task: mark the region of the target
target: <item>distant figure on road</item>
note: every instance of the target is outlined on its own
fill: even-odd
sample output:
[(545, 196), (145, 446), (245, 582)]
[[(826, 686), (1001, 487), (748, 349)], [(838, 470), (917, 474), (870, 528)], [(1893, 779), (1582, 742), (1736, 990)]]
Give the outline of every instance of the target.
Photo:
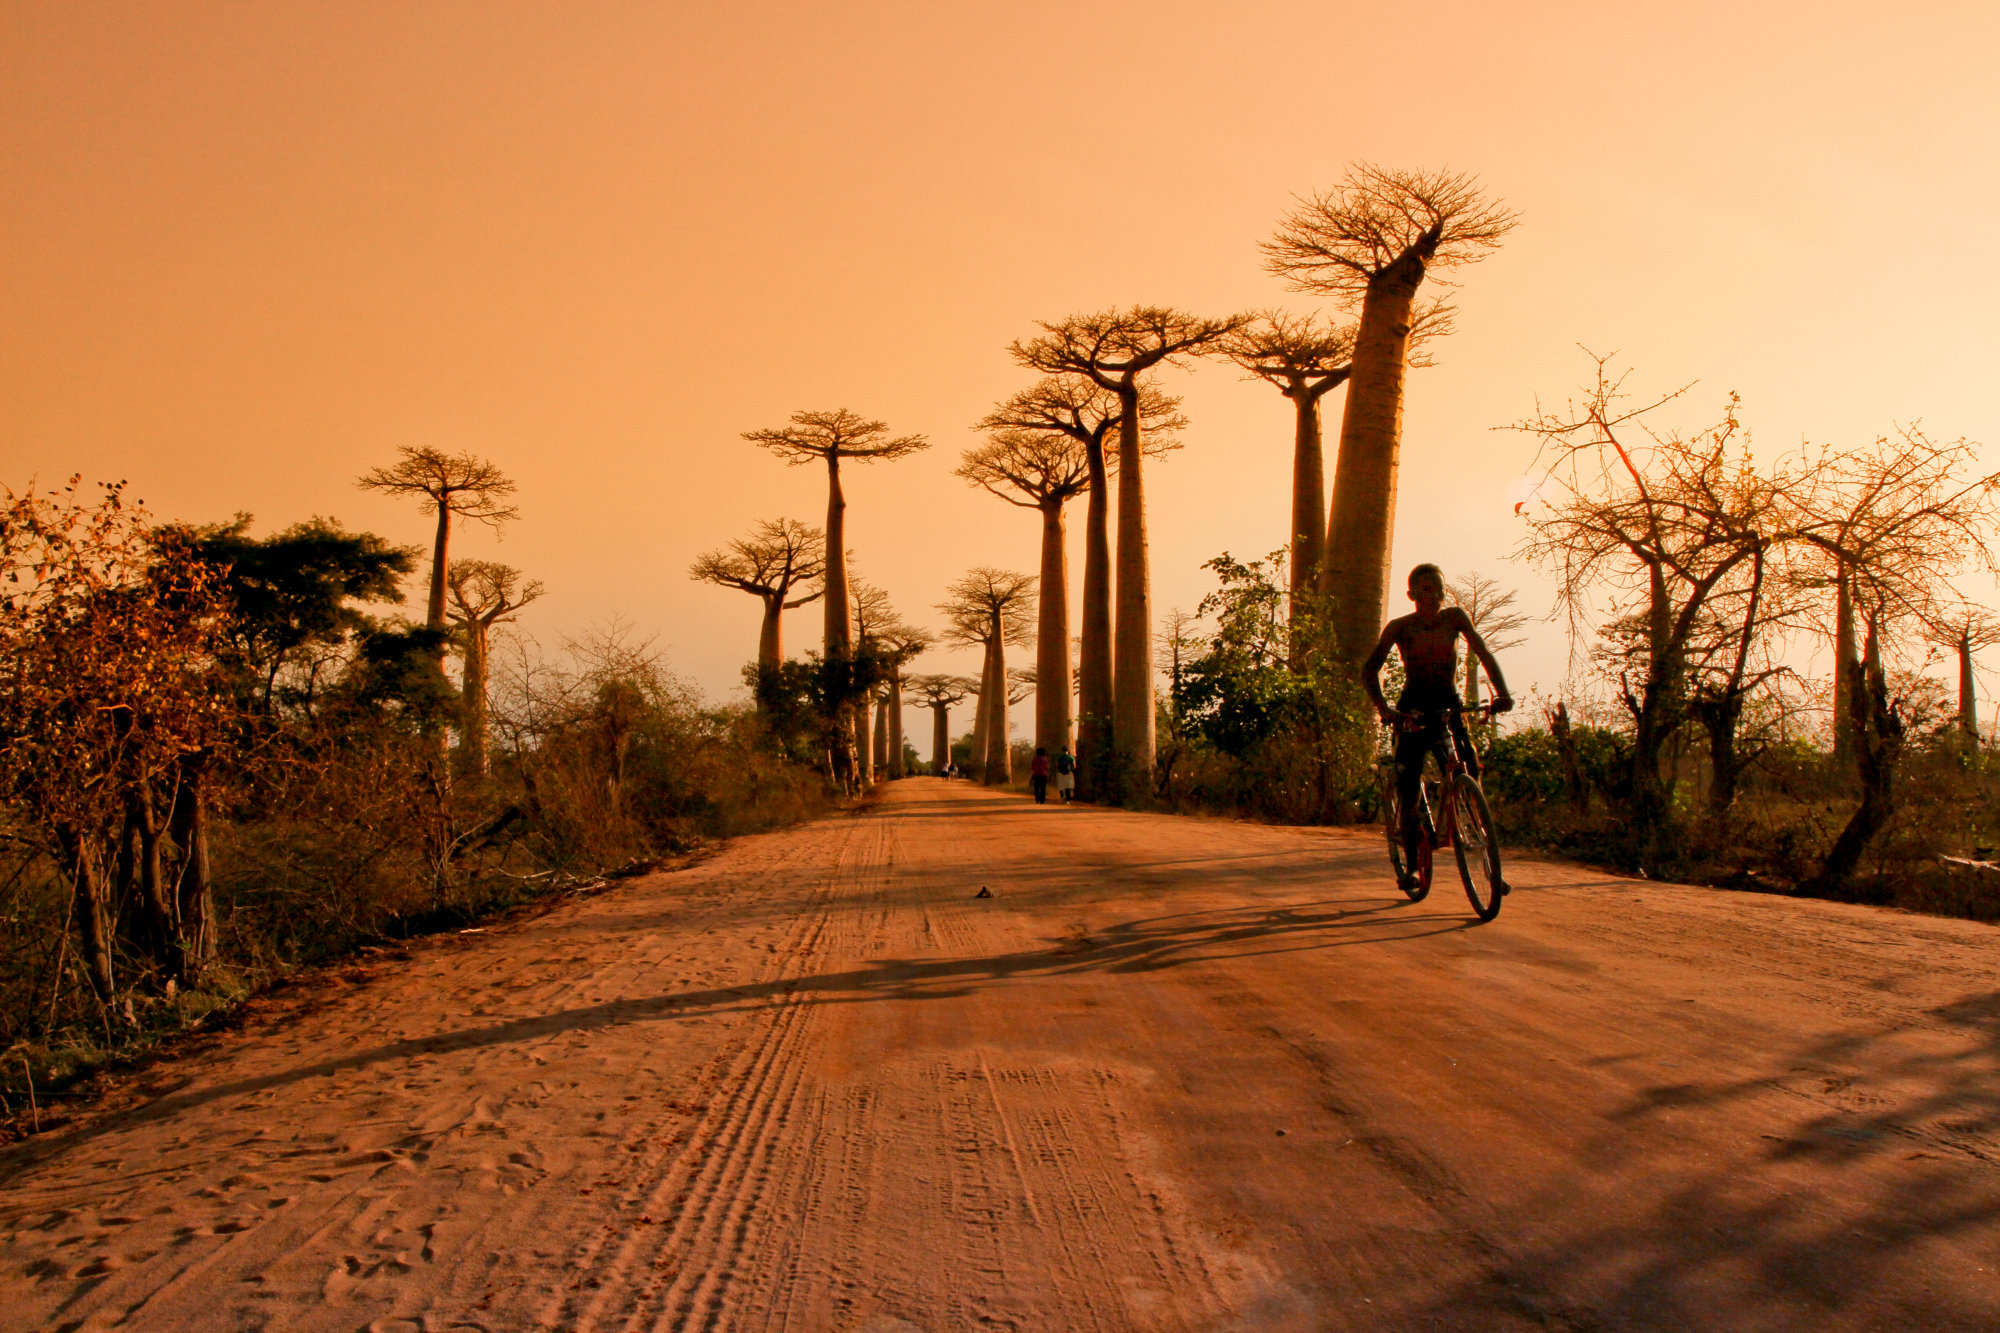
[(1055, 761), (1056, 787), (1061, 801), (1067, 803), (1074, 798), (1076, 760), (1066, 745)]
[(1030, 776), (1035, 802), (1039, 804), (1045, 804), (1049, 782), (1051, 764), (1046, 748), (1037, 747), (1030, 769)]

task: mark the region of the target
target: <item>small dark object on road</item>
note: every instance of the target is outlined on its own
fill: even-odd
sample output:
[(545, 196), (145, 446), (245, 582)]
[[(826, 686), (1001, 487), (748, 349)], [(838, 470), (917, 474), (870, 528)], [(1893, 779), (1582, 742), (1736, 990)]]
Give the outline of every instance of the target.
[(974, 896), (977, 899), (987, 899), (993, 897), (990, 889), (986, 886), (982, 885), (979, 890)]

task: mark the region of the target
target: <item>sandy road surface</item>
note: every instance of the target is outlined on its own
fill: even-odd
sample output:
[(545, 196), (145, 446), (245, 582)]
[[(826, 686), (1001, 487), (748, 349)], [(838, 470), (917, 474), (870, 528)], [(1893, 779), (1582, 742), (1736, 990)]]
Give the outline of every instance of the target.
[(737, 843), (708, 863), (360, 971), (152, 1073), (139, 1104), (0, 1156), (0, 1327), (156, 1329), (1301, 1330), (1340, 1329), (1995, 1329), (2000, 1321), (2000, 932), (1964, 923), (1627, 881), (1526, 864), (1498, 922), (1474, 927), (1454, 884), (1410, 905), (1387, 883), (1375, 837), (1033, 805), (958, 785), (913, 779), (865, 813)]

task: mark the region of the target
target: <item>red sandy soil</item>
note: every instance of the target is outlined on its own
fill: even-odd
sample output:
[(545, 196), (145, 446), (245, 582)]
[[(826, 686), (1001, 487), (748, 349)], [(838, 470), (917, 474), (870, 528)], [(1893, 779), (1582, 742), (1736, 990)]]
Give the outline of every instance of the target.
[(735, 843), (706, 863), (350, 972), (147, 1074), (136, 1099), (0, 1154), (0, 1328), (687, 1330), (1994, 1329), (2000, 1321), (2000, 932), (1965, 922), (1636, 881), (1526, 860), (1498, 921), (1477, 926), (1452, 880), (1412, 905), (1389, 883), (1379, 835), (1067, 808), (930, 780), (908, 780), (861, 813)]

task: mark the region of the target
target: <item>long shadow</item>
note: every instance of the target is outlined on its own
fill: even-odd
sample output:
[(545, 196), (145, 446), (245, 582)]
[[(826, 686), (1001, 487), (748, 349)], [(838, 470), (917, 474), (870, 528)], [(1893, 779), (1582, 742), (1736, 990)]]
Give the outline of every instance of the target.
[(0, 1183), (38, 1163), (110, 1132), (164, 1119), (208, 1103), (419, 1055), (452, 1053), (533, 1040), (623, 1023), (673, 1020), (759, 1010), (783, 1004), (833, 1004), (950, 999), (1025, 980), (1090, 973), (1145, 974), (1202, 961), (1405, 941), (1464, 931), (1476, 923), (1456, 915), (1415, 914), (1408, 903), (1355, 906), (1321, 902), (1278, 908), (1234, 908), (1133, 919), (1031, 948), (983, 956), (941, 959), (885, 959), (842, 971), (614, 1001), (383, 1044), (277, 1073), (173, 1093), (95, 1123), (38, 1153), (32, 1141), (0, 1157)]
[[(1757, 1077), (1663, 1084), (1641, 1089), (1574, 1158), (1598, 1171), (1612, 1167), (1661, 1173), (1674, 1183), (1646, 1210), (1603, 1223), (1584, 1205), (1590, 1181), (1580, 1173), (1552, 1182), (1518, 1211), (1542, 1222), (1557, 1218), (1559, 1239), (1526, 1248), (1503, 1242), (1487, 1275), (1440, 1293), (1410, 1326), (1462, 1326), (1466, 1312), (1503, 1302), (1550, 1327), (1626, 1329), (2000, 1329), (2000, 1284), (1992, 1276), (2000, 1245), (2000, 991), (1973, 994), (1926, 1012), (1922, 1019), (1817, 1037), (1786, 1052)], [(1775, 1091), (1795, 1099), (1798, 1110), (1731, 1162), (1716, 1166), (1684, 1148), (1659, 1157), (1662, 1139), (1693, 1110), (1725, 1108)], [(1922, 1042), (1901, 1039), (1918, 1027), (1927, 1030)], [(1963, 1243), (1954, 1267), (1946, 1243)]]

